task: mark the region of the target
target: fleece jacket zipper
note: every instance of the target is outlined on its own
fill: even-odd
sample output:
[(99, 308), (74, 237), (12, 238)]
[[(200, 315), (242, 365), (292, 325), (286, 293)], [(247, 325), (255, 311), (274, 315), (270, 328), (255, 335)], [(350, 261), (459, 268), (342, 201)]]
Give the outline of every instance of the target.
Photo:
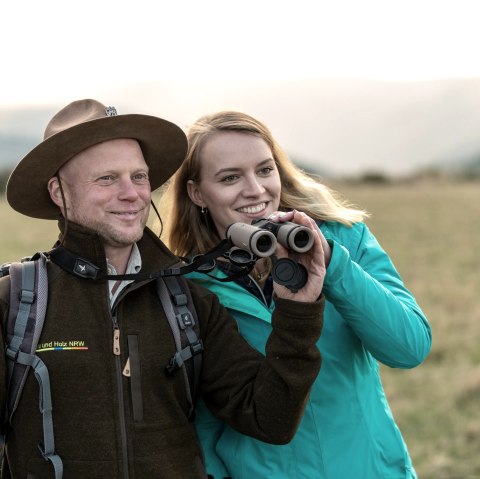
[(123, 381), (121, 360), (120, 331), (116, 315), (112, 314), (113, 330), (113, 351), (115, 358), (117, 392), (119, 403), (119, 415), (122, 450), (122, 455), (123, 475), (124, 479), (129, 479), (128, 464), (127, 436), (125, 418), (125, 410), (123, 390)]

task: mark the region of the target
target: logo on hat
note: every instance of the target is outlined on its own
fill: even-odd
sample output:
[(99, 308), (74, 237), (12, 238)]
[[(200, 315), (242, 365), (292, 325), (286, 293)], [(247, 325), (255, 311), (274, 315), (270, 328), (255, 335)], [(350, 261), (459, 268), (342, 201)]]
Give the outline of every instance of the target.
[(105, 113), (107, 117), (117, 116), (117, 111), (115, 107), (111, 106), (107, 106), (105, 109)]

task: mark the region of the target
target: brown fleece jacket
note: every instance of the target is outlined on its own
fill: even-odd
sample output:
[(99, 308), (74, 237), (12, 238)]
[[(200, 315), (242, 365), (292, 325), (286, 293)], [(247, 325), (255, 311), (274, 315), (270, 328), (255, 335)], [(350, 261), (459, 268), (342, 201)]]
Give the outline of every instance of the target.
[[(164, 375), (164, 367), (175, 352), (175, 344), (153, 282), (131, 286), (121, 294), (112, 312), (110, 307), (107, 284), (78, 278), (49, 262), (49, 298), (46, 319), (38, 348), (45, 350), (37, 353), (48, 367), (51, 383), (56, 451), (64, 463), (64, 479), (128, 479), (194, 479), (206, 477), (201, 451), (193, 424), (189, 422), (184, 378), (179, 370), (171, 378)], [(189, 283), (200, 323), (204, 347), (201, 390), (206, 403), (218, 417), (243, 433), (271, 443), (286, 443), (293, 437), (302, 415), (310, 387), (318, 373), (321, 361), (316, 344), (321, 331), (323, 315), (323, 298), (315, 303), (301, 303), (279, 299), (272, 322), (273, 328), (267, 347), (266, 358), (250, 347), (237, 331), (236, 323), (219, 303), (215, 295), (193, 283)], [(54, 478), (53, 466), (43, 459), (36, 445), (43, 440), (42, 420), (38, 405), (39, 388), (32, 372), (28, 377), (21, 401), (13, 419), (13, 427), (8, 436), (7, 457), (13, 478)], [(106, 273), (106, 260), (100, 238), (85, 228), (70, 224), (64, 246), (76, 254), (95, 263)], [(139, 244), (142, 260), (142, 271), (157, 271), (178, 261), (148, 229)], [(3, 341), (9, 306), (9, 277), (0, 279), (0, 315)], [(120, 355), (113, 354), (113, 328), (116, 320), (120, 331)], [(5, 403), (6, 385), (4, 379), (0, 383), (0, 407)], [(2, 354), (0, 361), (0, 377), (5, 378), (5, 360)], [(129, 357), (131, 377), (121, 374)], [(61, 349), (72, 344), (80, 345), (83, 349)]]

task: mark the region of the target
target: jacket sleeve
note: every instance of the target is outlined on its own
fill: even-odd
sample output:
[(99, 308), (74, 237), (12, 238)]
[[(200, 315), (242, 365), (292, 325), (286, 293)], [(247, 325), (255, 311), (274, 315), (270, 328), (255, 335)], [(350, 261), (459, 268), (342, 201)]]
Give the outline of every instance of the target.
[(407, 290), (389, 257), (364, 223), (354, 225), (352, 233), (359, 236), (356, 249), (349, 250), (334, 238), (330, 239), (326, 236), (332, 247), (332, 258), (327, 270), (324, 288), (324, 294), (342, 316), (369, 352), (378, 360), (391, 367), (412, 368), (422, 362), (429, 353), (431, 345), (431, 330), (427, 320), (412, 294)]
[[(212, 293), (205, 290), (200, 301), (198, 296), (195, 304), (201, 323), (204, 348), (202, 371), (202, 393), (204, 401), (215, 416), (241, 433), (269, 443), (282, 444), (289, 442), (293, 437), (301, 420), (311, 387), (319, 371), (321, 362), (320, 353), (316, 345), (322, 328), (324, 301), (323, 296), (316, 303), (304, 303), (281, 299), (277, 299), (277, 305), (272, 317), (272, 331), (267, 342), (265, 357), (249, 345), (239, 332), (235, 321)], [(204, 289), (192, 283), (192, 290)]]

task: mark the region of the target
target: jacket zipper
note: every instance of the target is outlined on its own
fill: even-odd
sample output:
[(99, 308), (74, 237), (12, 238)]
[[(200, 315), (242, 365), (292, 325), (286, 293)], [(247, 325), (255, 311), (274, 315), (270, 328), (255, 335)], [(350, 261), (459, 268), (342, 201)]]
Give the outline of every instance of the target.
[(260, 293), (262, 298), (262, 300), (265, 306), (268, 308), (268, 305), (264, 294), (262, 289), (255, 279), (250, 275), (248, 275), (248, 276), (254, 284)]
[(124, 473), (123, 472), (124, 479), (129, 479), (128, 464), (127, 436), (125, 418), (125, 409), (123, 391), (123, 382), (121, 361), (120, 332), (117, 319), (116, 314), (112, 314), (113, 330), (113, 353), (115, 357), (117, 392), (119, 400), (119, 414), (121, 438), (122, 450), (122, 461)]

